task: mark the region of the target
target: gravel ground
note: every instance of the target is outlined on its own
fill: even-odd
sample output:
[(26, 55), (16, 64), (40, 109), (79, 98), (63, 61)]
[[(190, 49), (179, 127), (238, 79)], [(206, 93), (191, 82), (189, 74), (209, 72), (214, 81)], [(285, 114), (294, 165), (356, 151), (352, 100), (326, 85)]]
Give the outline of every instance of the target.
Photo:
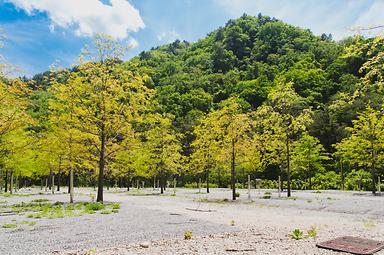
[[(88, 215), (58, 219), (33, 219), (38, 223), (34, 226), (22, 225), (15, 229), (0, 228), (0, 254), (98, 254), (102, 255), (123, 254), (343, 254), (316, 248), (317, 242), (344, 235), (350, 235), (370, 238), (384, 241), (384, 197), (373, 197), (368, 193), (325, 191), (318, 193), (307, 191), (294, 192), (292, 200), (285, 198), (283, 193), (279, 200), (277, 192), (271, 191), (272, 199), (262, 199), (266, 190), (252, 190), (251, 195), (252, 200), (248, 200), (247, 190), (240, 190), (240, 198), (235, 202), (223, 200), (232, 196), (229, 189), (212, 189), (210, 194), (199, 194), (196, 189), (177, 189), (177, 196), (171, 196), (173, 190), (167, 190), (167, 194), (161, 196), (151, 189), (127, 192), (115, 189), (105, 193), (105, 201), (110, 202), (118, 202), (122, 204), (119, 213), (104, 215)], [(68, 201), (68, 194), (37, 194), (40, 190), (22, 190), (22, 194), (35, 194), (30, 196), (0, 197), (0, 203), (7, 204), (26, 202), (39, 198), (46, 198), (52, 201)], [(287, 236), (296, 228), (306, 231), (313, 226), (317, 228), (317, 238), (308, 238), (296, 241)], [(0, 225), (25, 220), (25, 215), (12, 215), (10, 216), (0, 216)], [(76, 201), (90, 201), (90, 194), (95, 192), (91, 189), (77, 189)], [(185, 230), (193, 231), (193, 240), (183, 240)], [(139, 245), (144, 241), (150, 243), (149, 248), (143, 248)]]

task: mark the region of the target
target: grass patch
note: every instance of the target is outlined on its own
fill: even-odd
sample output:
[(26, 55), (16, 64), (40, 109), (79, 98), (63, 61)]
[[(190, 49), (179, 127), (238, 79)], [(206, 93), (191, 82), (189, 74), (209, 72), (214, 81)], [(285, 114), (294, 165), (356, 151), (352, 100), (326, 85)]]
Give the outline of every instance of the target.
[(25, 221), (21, 221), (20, 224), (32, 226), (36, 225), (38, 223), (35, 221), (27, 221), (23, 220)]
[(33, 195), (31, 194), (18, 194), (12, 193), (14, 194), (6, 193), (2, 193), (1, 192), (0, 197), (7, 197), (5, 198), (10, 197), (25, 197)]
[(39, 203), (51, 201), (48, 199), (35, 199), (30, 202)]
[(261, 197), (264, 199), (271, 199), (272, 195), (272, 193), (270, 192), (265, 192), (263, 196)]
[(2, 207), (0, 204), (0, 208), (6, 208), (11, 210), (16, 213), (28, 213), (26, 217), (29, 218), (47, 218), (52, 219), (68, 217), (80, 216), (86, 214), (94, 214), (98, 212), (102, 214), (115, 213), (119, 212), (120, 207), (119, 203), (104, 204), (100, 203), (84, 203), (68, 204), (60, 202), (50, 203), (46, 203), (32, 202), (30, 203), (23, 203), (12, 205), (7, 206), (3, 205)]
[(97, 211), (101, 210), (105, 208), (105, 205), (101, 203), (89, 203), (85, 205), (86, 209), (89, 210), (93, 211)]
[(227, 198), (223, 199), (213, 199), (203, 198), (199, 198), (201, 199), (196, 200), (200, 202), (211, 203), (216, 203), (221, 204), (229, 202), (229, 200)]
[(109, 206), (113, 209), (120, 209), (120, 204), (116, 203), (112, 203), (114, 204), (107, 205)]
[(4, 224), (3, 223), (2, 228), (9, 228), (14, 229), (12, 228), (17, 228), (17, 224), (11, 223), (13, 224)]

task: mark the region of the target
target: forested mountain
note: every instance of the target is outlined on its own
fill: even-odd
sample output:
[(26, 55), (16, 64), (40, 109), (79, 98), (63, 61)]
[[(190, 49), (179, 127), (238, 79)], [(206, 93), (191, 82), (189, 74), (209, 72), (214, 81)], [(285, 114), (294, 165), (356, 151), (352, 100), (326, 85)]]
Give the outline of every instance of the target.
[[(194, 182), (200, 177), (220, 186), (228, 186), (230, 169), (234, 177), (243, 183), (246, 173), (252, 174), (252, 178), (275, 179), (280, 175), (289, 180), (292, 171), (294, 188), (340, 188), (357, 189), (359, 185), (366, 189), (376, 190), (376, 175), (382, 173), (384, 135), (381, 130), (384, 124), (382, 108), (383, 98), (383, 60), (384, 40), (379, 37), (373, 38), (353, 37), (335, 42), (330, 35), (315, 36), (311, 31), (290, 25), (276, 19), (260, 15), (256, 17), (244, 15), (238, 19), (232, 20), (197, 42), (178, 41), (143, 52), (127, 62), (113, 61), (105, 65), (116, 66), (111, 82), (120, 81), (142, 83), (148, 90), (150, 103), (141, 119), (132, 118), (123, 135), (117, 129), (108, 135), (121, 138), (111, 141), (124, 148), (120, 151), (114, 149), (106, 163), (109, 169), (106, 175), (109, 179), (139, 177), (146, 180), (177, 175), (181, 183)], [(94, 76), (84, 80), (89, 71), (80, 67), (58, 73), (47, 72), (25, 81), (31, 90), (28, 112), (34, 120), (27, 130), (43, 134), (52, 128), (50, 101), (57, 97), (57, 84), (77, 84), (99, 82)], [(69, 163), (62, 173), (73, 167), (78, 168), (79, 176), (93, 171), (91, 165), (79, 163)], [(144, 89), (138, 84), (130, 96), (139, 92)], [(91, 158), (98, 154), (93, 150)], [(43, 172), (34, 176), (44, 176)]]
[(147, 85), (156, 89), (156, 97), (163, 110), (176, 116), (175, 126), (183, 132), (190, 131), (202, 115), (217, 107), (218, 103), (233, 96), (238, 96), (245, 111), (253, 111), (266, 100), (269, 92), (276, 86), (276, 81), (280, 79), (293, 82), (295, 91), (306, 100), (307, 105), (316, 111), (314, 125), (309, 131), (319, 138), (328, 151), (332, 151), (332, 144), (344, 137), (344, 127), (351, 124), (351, 121), (362, 108), (352, 108), (352, 113), (344, 112), (340, 118), (332, 119), (327, 114), (330, 106), (337, 100), (341, 93), (350, 93), (355, 91), (360, 78), (364, 76), (359, 70), (369, 57), (362, 52), (358, 55), (351, 55), (351, 48), (356, 44), (370, 42), (360, 38), (349, 38), (340, 42), (333, 41), (330, 35), (315, 36), (308, 30), (292, 26), (278, 20), (260, 15), (256, 17), (244, 15), (236, 20), (230, 20), (225, 26), (211, 33), (205, 38), (195, 43), (177, 41), (142, 53), (128, 63), (129, 68), (137, 68), (138, 72), (147, 73), (150, 78)]

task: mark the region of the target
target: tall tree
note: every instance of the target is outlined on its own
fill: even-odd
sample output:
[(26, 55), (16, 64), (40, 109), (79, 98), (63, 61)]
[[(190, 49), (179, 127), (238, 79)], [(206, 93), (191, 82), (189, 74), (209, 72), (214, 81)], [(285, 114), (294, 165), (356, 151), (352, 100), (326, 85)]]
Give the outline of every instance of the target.
[(149, 121), (150, 127), (146, 134), (146, 141), (145, 145), (149, 154), (149, 170), (152, 176), (159, 176), (161, 180), (161, 193), (163, 193), (165, 187), (167, 175), (180, 173), (183, 169), (184, 158), (181, 153), (182, 149), (180, 141), (181, 135), (175, 132), (172, 127), (172, 117), (168, 115), (153, 114)]
[(197, 139), (194, 144), (195, 148), (195, 158), (200, 154), (205, 162), (203, 165), (207, 170), (211, 167), (214, 159), (222, 164), (230, 164), (231, 174), (231, 179), (232, 199), (236, 201), (236, 165), (237, 161), (241, 162), (238, 157), (243, 156), (244, 148), (245, 147), (243, 141), (247, 135), (250, 125), (250, 121), (247, 115), (242, 112), (243, 110), (240, 103), (239, 104), (240, 99), (234, 97), (223, 101), (219, 109), (209, 113), (197, 128)]
[(291, 197), (291, 164), (292, 144), (311, 122), (311, 111), (309, 108), (305, 108), (305, 103), (304, 98), (300, 97), (295, 91), (291, 82), (285, 84), (284, 80), (280, 80), (273, 91), (269, 94), (267, 103), (258, 110), (265, 113), (264, 115), (268, 120), (273, 138), (272, 136), (273, 142), (270, 143), (273, 149), (276, 160), (285, 163), (287, 176), (287, 196)]
[(324, 162), (329, 159), (326, 153), (324, 147), (320, 143), (318, 139), (308, 134), (308, 132), (304, 132), (298, 141), (293, 144), (292, 159), (292, 171), (301, 177), (307, 178), (309, 181), (309, 189), (312, 189), (312, 178), (316, 173), (325, 172)]
[(372, 179), (372, 193), (376, 194), (376, 185), (377, 169), (383, 165), (384, 161), (382, 154), (384, 150), (384, 118), (383, 109), (379, 110), (375, 110), (369, 104), (365, 111), (359, 114), (358, 118), (353, 121), (353, 127), (346, 128), (352, 134), (336, 145), (338, 152), (341, 156), (350, 160), (350, 162), (370, 170)]
[(59, 82), (55, 85), (58, 97), (63, 104), (70, 108), (64, 115), (71, 123), (71, 125), (81, 136), (80, 142), (86, 145), (93, 154), (97, 155), (98, 173), (98, 186), (97, 201), (103, 202), (104, 171), (107, 161), (113, 157), (122, 148), (121, 143), (124, 139), (130, 123), (134, 121), (139, 115), (145, 111), (152, 93), (150, 89), (143, 85), (146, 78), (134, 74), (128, 70), (119, 62), (119, 58), (123, 56), (124, 48), (115, 40), (109, 36), (103, 35), (96, 35), (92, 46), (86, 48), (80, 59), (80, 64), (76, 71), (70, 73), (66, 83), (63, 84)]

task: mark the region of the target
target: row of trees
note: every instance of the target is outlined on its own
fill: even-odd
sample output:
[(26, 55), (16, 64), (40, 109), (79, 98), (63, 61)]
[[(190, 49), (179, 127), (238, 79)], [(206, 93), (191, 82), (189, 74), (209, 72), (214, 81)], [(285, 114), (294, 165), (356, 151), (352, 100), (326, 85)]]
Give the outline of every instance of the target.
[[(71, 203), (73, 199), (74, 175), (85, 180), (87, 185), (98, 185), (97, 201), (103, 201), (103, 190), (105, 179), (124, 179), (129, 188), (134, 177), (148, 180), (159, 179), (162, 193), (168, 178), (178, 176), (190, 181), (204, 175), (208, 192), (211, 181), (214, 177), (222, 187), (231, 184), (234, 200), (238, 173), (253, 174), (274, 172), (284, 177), (289, 197), (291, 193), (292, 179), (308, 180), (311, 189), (311, 180), (319, 174), (333, 173), (340, 176), (342, 187), (345, 174), (353, 168), (371, 172), (371, 190), (375, 193), (377, 176), (382, 173), (384, 149), (382, 95), (383, 74), (382, 59), (383, 39), (377, 38), (368, 42), (360, 39), (347, 47), (335, 63), (330, 64), (336, 45), (326, 37), (323, 42), (309, 33), (261, 16), (254, 23), (254, 18), (244, 16), (192, 46), (187, 43), (174, 42), (164, 51), (156, 49), (128, 62), (120, 61), (126, 49), (112, 38), (104, 35), (96, 36), (93, 45), (85, 49), (76, 66), (71, 69), (57, 69), (31, 80), (1, 77), (0, 142), (0, 184), (12, 189), (14, 177), (31, 181), (49, 177), (53, 186), (53, 175), (58, 178), (67, 176)], [(279, 47), (280, 41), (272, 42), (268, 34), (274, 31), (296, 36), (295, 45), (288, 46), (289, 40), (280, 46), (287, 51), (275, 66), (278, 51), (271, 46)], [(359, 77), (341, 73), (342, 61), (358, 62)], [(249, 31), (251, 37), (239, 44), (236, 38), (247, 38), (236, 34)], [(212, 67), (206, 54), (211, 51), (216, 56)], [(260, 49), (269, 46), (262, 52), (269, 52), (268, 56), (262, 55)], [(272, 77), (267, 73), (273, 69)]]

